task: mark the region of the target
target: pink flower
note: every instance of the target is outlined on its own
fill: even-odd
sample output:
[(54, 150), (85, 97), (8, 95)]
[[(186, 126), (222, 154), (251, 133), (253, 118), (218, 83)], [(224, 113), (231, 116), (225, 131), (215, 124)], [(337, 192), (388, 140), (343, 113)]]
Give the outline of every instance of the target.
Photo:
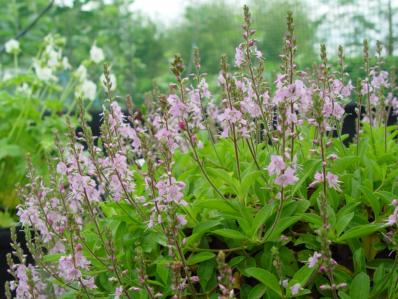
[(201, 91), (203, 96), (207, 98), (210, 98), (211, 97), (211, 93), (208, 88), (208, 85), (205, 79), (203, 78), (202, 78), (198, 85), (198, 87), (199, 87)]
[(350, 96), (351, 95), (351, 91), (355, 88), (354, 87), (352, 84), (351, 80), (350, 80), (347, 85), (343, 87), (341, 91), (341, 95), (346, 98)]
[(260, 116), (261, 115), (261, 111), (259, 106), (249, 97), (245, 97), (243, 101), (241, 101), (240, 106), (241, 104), (241, 109), (245, 112), (247, 112), (252, 118), (256, 118)]
[(166, 204), (174, 202), (178, 205), (186, 205), (186, 203), (183, 199), (183, 194), (182, 190), (184, 189), (185, 185), (183, 182), (176, 181), (173, 177), (170, 183), (168, 178), (163, 179), (165, 180), (161, 180), (157, 182), (156, 187), (158, 189), (159, 197), (157, 200), (162, 203)]
[(339, 185), (340, 181), (338, 180), (338, 176), (333, 174), (334, 173), (328, 172), (326, 175), (326, 179), (329, 187), (334, 189), (338, 191), (341, 191)]
[(288, 185), (291, 185), (298, 181), (298, 179), (294, 174), (294, 169), (293, 169), (290, 167), (288, 167), (284, 172), (284, 173), (275, 179), (275, 183), (280, 186), (284, 187)]
[(184, 215), (177, 215), (176, 218), (177, 222), (182, 226), (186, 225), (187, 223), (187, 221)]
[(62, 256), (59, 261), (59, 275), (67, 281), (71, 281), (76, 280), (81, 277), (81, 273), (80, 270), (75, 267), (73, 262), (73, 258), (70, 254), (69, 256)]
[(397, 223), (398, 219), (398, 214), (395, 209), (394, 213), (389, 216), (387, 221), (387, 225), (390, 226), (391, 226)]
[(336, 79), (334, 79), (332, 83), (332, 92), (335, 94), (340, 94), (341, 91), (344, 85), (343, 84), (340, 80)]
[(300, 291), (301, 290), (303, 289), (300, 283), (298, 283), (294, 284), (291, 288), (290, 286), (290, 290), (292, 294), (293, 295), (297, 295)]
[(317, 252), (314, 252), (313, 256), (309, 257), (308, 262), (308, 267), (311, 268), (315, 267), (319, 260), (322, 256), (323, 255)]
[(224, 111), (224, 113), (220, 115), (220, 121), (230, 121), (231, 123), (235, 123), (239, 122), (242, 118), (242, 113), (238, 110), (234, 108), (230, 109), (231, 108), (226, 108)]
[(324, 98), (325, 102), (323, 108), (323, 114), (327, 117), (333, 116), (337, 118), (337, 119), (341, 119), (343, 116), (345, 112), (344, 108), (338, 103), (327, 96), (327, 97)]
[(255, 51), (255, 56), (259, 59), (263, 58), (263, 53), (259, 50), (256, 48)]
[(218, 76), (218, 80), (217, 80), (219, 85), (221, 85), (219, 86), (225, 85), (226, 81), (225, 77), (223, 73), (224, 72), (220, 72)]
[(169, 112), (172, 116), (177, 118), (182, 117), (186, 114), (187, 110), (187, 106), (181, 101), (177, 95), (173, 94), (171, 94), (167, 99), (168, 102), (170, 106)]
[(65, 163), (63, 162), (59, 162), (57, 165), (56, 169), (58, 174), (64, 175), (66, 174), (68, 169)]
[(379, 97), (373, 93), (372, 93), (369, 98), (370, 103), (374, 105), (377, 105), (379, 101)]
[(268, 171), (270, 175), (276, 174), (280, 174), (286, 167), (286, 165), (282, 157), (278, 155), (272, 155), (271, 157), (271, 161), (268, 167)]
[(10, 286), (11, 290), (15, 290), (16, 294), (16, 298), (44, 298), (43, 293), (46, 287), (46, 286), (42, 281), (35, 267), (31, 265), (27, 266), (23, 264), (16, 264), (14, 269), (16, 276), (16, 281), (11, 281)]
[(242, 44), (241, 44), (236, 48), (235, 53), (235, 65), (239, 67), (244, 61), (244, 53), (242, 48), (243, 48)]
[[(338, 176), (330, 172), (327, 172), (326, 176), (326, 180), (329, 188), (335, 189), (337, 191), (341, 191), (339, 184), (341, 182), (338, 180)], [(310, 187), (314, 187), (318, 184), (323, 182), (324, 181), (323, 174), (320, 172), (316, 172), (314, 176), (314, 180), (310, 185)]]
[(273, 100), (273, 102), (276, 106), (277, 105), (281, 103), (287, 98), (289, 97), (290, 93), (289, 88), (285, 86), (282, 86), (276, 89), (274, 97)]
[(59, 260), (59, 265), (58, 267), (59, 271), (59, 275), (67, 281), (75, 281), (82, 278), (82, 274), (80, 270), (82, 269), (87, 270), (90, 264), (88, 260), (85, 258), (81, 252), (81, 247), (78, 243), (75, 247), (75, 252), (74, 256), (70, 255), (66, 256), (62, 256)]
[(389, 87), (388, 78), (388, 72), (384, 71), (381, 71), (379, 75), (375, 75), (375, 72), (372, 72), (373, 77), (371, 83), (374, 88), (379, 89), (382, 87)]
[(371, 87), (367, 80), (363, 80), (361, 83), (362, 85), (361, 94), (364, 95), (368, 94), (371, 90)]
[(388, 217), (387, 221), (387, 225), (390, 226), (395, 225), (393, 224), (398, 224), (398, 202), (395, 198), (393, 201), (392, 199), (392, 206), (396, 207), (395, 208), (393, 213)]
[(196, 283), (200, 281), (200, 280), (199, 276), (191, 276), (190, 278), (192, 282)]
[(121, 285), (119, 288), (118, 286), (115, 290), (114, 299), (120, 299), (121, 295), (122, 297), (123, 292), (123, 288)]
[(287, 77), (285, 74), (279, 74), (278, 73), (277, 78), (274, 82), (277, 88), (281, 88)]

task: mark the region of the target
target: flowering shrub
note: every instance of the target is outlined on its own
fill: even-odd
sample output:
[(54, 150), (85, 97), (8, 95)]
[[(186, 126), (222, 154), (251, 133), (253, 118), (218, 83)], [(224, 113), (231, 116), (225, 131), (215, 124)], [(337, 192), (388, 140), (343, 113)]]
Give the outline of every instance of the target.
[[(395, 78), (382, 68), (381, 45), (377, 44), (377, 59), (374, 65), (370, 63), (368, 44), (364, 42), (364, 62), (366, 75), (355, 90), (345, 70), (343, 49), (339, 48), (340, 68), (333, 71), (328, 62), (325, 46), (321, 46), (321, 63), (311, 72), (299, 71), (295, 63), (296, 45), (292, 15), (288, 15), (281, 71), (273, 84), (264, 80), (264, 55), (257, 49), (249, 9), (244, 8), (243, 42), (237, 46), (233, 69), (222, 57), (218, 83), (220, 100), (209, 89), (201, 69), (198, 50), (194, 54), (195, 73), (185, 75), (183, 61), (176, 55), (170, 68), (176, 79), (165, 96), (157, 88), (152, 92), (154, 105), (149, 105), (143, 121), (133, 113), (131, 99), (127, 97), (126, 106), (129, 113), (125, 114), (113, 94), (113, 85), (109, 71), (105, 67), (104, 82), (107, 92), (108, 106), (104, 109), (101, 136), (94, 138), (83, 116), (80, 123), (83, 132), (77, 135), (70, 127), (68, 147), (58, 146), (58, 154), (52, 166), (54, 170), (49, 181), (44, 181), (30, 168), (28, 185), (22, 190), (25, 200), (18, 212), (36, 265), (28, 264), (19, 245), (14, 241), (16, 264), (9, 256), (10, 272), (15, 278), (8, 286), (8, 297), (14, 290), (17, 298), (94, 298), (290, 298), (302, 296), (306, 298), (394, 298), (397, 288), (397, 222), (398, 214), (396, 157), (398, 153), (396, 126), (387, 126), (389, 111), (397, 108)], [(364, 110), (362, 121), (358, 116), (355, 141), (347, 146), (342, 142), (348, 137), (341, 134), (341, 125), (345, 116), (344, 105), (353, 98), (357, 100), (357, 114)], [(78, 106), (84, 116), (83, 105)]]

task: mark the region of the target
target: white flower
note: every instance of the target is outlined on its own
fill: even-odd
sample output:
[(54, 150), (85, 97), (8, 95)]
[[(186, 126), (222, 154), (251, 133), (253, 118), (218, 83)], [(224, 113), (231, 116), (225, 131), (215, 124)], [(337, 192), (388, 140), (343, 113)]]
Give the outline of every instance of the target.
[(288, 286), (288, 284), (289, 280), (287, 279), (285, 279), (281, 281), (280, 284), (285, 288), (289, 287)]
[(59, 7), (65, 7), (72, 8), (74, 4), (74, 0), (55, 0), (54, 4)]
[(87, 70), (85, 66), (84, 65), (80, 65), (76, 71), (75, 74), (80, 82), (84, 82), (86, 80), (87, 76)]
[(18, 53), (20, 50), (20, 45), (18, 41), (14, 39), (11, 39), (5, 43), (5, 50), (7, 53), (14, 54)]
[(80, 86), (78, 86), (75, 94), (77, 97), (81, 97), (86, 98), (92, 101), (95, 99), (96, 95), (96, 85), (93, 81), (89, 80), (85, 80)]
[[(116, 88), (116, 77), (115, 75), (111, 73), (109, 76), (109, 77), (111, 84), (111, 91), (114, 91)], [(105, 82), (104, 84), (105, 79), (105, 75), (103, 73), (100, 78), (101, 83), (104, 89), (106, 89)]]
[(18, 92), (26, 96), (30, 96), (32, 94), (32, 90), (30, 86), (25, 82), (23, 84), (17, 87), (17, 92)]
[(90, 57), (93, 62), (97, 64), (103, 61), (105, 58), (104, 54), (102, 49), (98, 47), (94, 44), (91, 49), (90, 52)]
[(50, 68), (55, 68), (59, 63), (61, 59), (61, 53), (56, 51), (51, 44), (46, 47), (46, 52), (48, 56), (48, 59), (47, 63)]
[(90, 1), (86, 3), (81, 6), (81, 10), (84, 11), (92, 11), (99, 8), (100, 4), (99, 2), (95, 1)]
[(13, 78), (15, 74), (15, 71), (11, 70), (5, 70), (3, 74), (3, 76), (2, 80), (6, 81)]
[(63, 69), (66, 70), (71, 69), (71, 66), (67, 57), (63, 57), (62, 62)]
[(52, 69), (48, 67), (43, 67), (41, 66), (37, 63), (35, 63), (34, 66), (35, 72), (38, 78), (42, 81), (48, 81), (52, 80), (56, 81), (58, 79), (53, 75), (52, 70)]

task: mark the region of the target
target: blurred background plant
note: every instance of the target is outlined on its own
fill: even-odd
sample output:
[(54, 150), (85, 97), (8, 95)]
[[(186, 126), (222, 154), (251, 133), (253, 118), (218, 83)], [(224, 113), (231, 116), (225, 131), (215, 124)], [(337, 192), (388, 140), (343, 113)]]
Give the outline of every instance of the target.
[[(384, 43), (389, 66), (397, 66), (397, 22), (398, 0), (392, 0), (239, 0), (192, 1), (172, 0), (34, 0), (0, 0), (0, 125), (0, 227), (9, 224), (12, 219), (5, 216), (4, 211), (14, 207), (17, 202), (15, 184), (23, 183), (26, 165), (26, 157), (29, 152), (35, 168), (42, 173), (46, 172), (46, 158), (53, 150), (55, 129), (61, 136), (66, 129), (66, 116), (74, 111), (76, 98), (83, 97), (91, 111), (100, 110), (104, 97), (99, 96), (101, 81), (102, 64), (106, 62), (112, 69), (114, 85), (120, 82), (117, 90), (120, 95), (131, 94), (135, 105), (142, 105), (146, 92), (151, 89), (155, 80), (162, 90), (172, 78), (167, 65), (173, 54), (179, 52), (187, 63), (187, 72), (193, 71), (192, 53), (195, 47), (201, 48), (202, 68), (207, 71), (210, 88), (215, 85), (219, 70), (219, 58), (225, 52), (232, 62), (235, 47), (241, 39), (239, 31), (241, 8), (245, 2), (252, 7), (254, 27), (259, 29), (258, 44), (267, 61), (266, 75), (272, 80), (279, 70), (283, 36), (286, 31), (285, 18), (287, 10), (293, 11), (296, 22), (295, 29), (300, 56), (296, 59), (301, 68), (310, 68), (315, 61), (320, 43), (326, 43), (329, 48), (331, 63), (337, 63), (337, 48), (339, 44), (346, 45), (346, 64), (354, 67), (347, 69), (354, 81), (362, 71), (361, 64), (362, 39), (367, 38), (374, 40), (379, 39)], [(161, 16), (148, 16), (148, 9)], [(169, 13), (168, 22), (161, 19)]]
[[(77, 99), (83, 99), (86, 107), (90, 108), (97, 96), (98, 91), (97, 86), (100, 82), (101, 66), (97, 65), (105, 59), (102, 49), (93, 44), (89, 55), (77, 68), (72, 67), (68, 59), (64, 54), (65, 39), (56, 34), (49, 34), (43, 39), (42, 43), (37, 45), (39, 51), (30, 62), (30, 66), (20, 67), (19, 58), (23, 61), (25, 54), (21, 49), (18, 40), (9, 40), (5, 45), (5, 54), (12, 57), (13, 65), (5, 69), (0, 85), (0, 179), (1, 183), (0, 194), (0, 226), (8, 226), (14, 222), (9, 212), (13, 210), (18, 202), (18, 185), (24, 184), (27, 160), (29, 159), (36, 170), (45, 176), (47, 172), (48, 160), (54, 148), (55, 136), (59, 136), (61, 143), (68, 129), (67, 118), (73, 125), (76, 121), (73, 114)], [(93, 82), (90, 78), (87, 68), (93, 72), (97, 69), (98, 78)]]

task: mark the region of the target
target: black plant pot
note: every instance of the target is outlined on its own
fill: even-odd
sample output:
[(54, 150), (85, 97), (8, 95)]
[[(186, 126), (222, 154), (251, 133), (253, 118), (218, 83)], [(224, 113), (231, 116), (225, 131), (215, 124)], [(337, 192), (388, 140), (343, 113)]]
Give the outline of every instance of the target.
[[(0, 228), (0, 298), (5, 298), (5, 282), (14, 279), (8, 272), (8, 266), (6, 257), (9, 252), (10, 254), (13, 250), (11, 246), (11, 232), (9, 228)], [(27, 255), (27, 259), (28, 263), (33, 263), (33, 260), (26, 246), (25, 234), (23, 230), (20, 226), (16, 226), (17, 241), (21, 246), (23, 250)], [(19, 261), (14, 261), (17, 262)]]

